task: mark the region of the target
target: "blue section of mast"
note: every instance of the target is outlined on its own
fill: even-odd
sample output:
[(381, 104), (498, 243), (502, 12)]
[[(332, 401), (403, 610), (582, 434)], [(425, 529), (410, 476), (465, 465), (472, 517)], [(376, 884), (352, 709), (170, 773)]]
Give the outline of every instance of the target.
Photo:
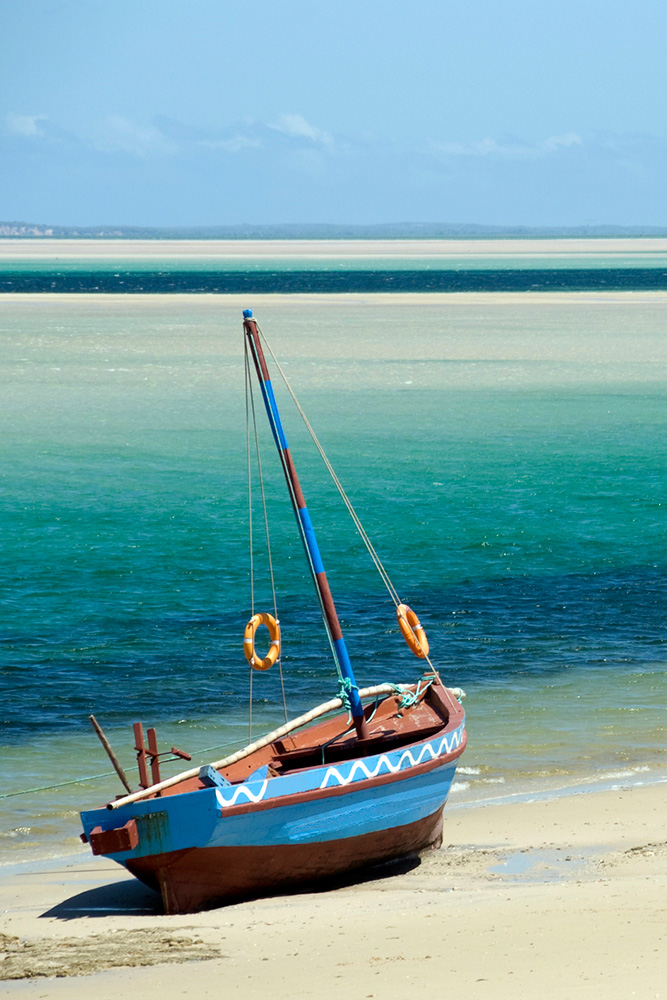
[(265, 403), (273, 416), (275, 420), (271, 424), (276, 444), (282, 449), (287, 450), (288, 446), (287, 442), (278, 412), (272, 385), (270, 380), (266, 380), (262, 382), (263, 391), (265, 388), (268, 400), (265, 399)]
[(314, 571), (317, 574), (324, 572), (324, 568), (320, 554), (313, 526), (307, 508), (298, 508), (298, 515), (302, 529), (302, 535), (305, 539), (306, 545), (311, 557)]

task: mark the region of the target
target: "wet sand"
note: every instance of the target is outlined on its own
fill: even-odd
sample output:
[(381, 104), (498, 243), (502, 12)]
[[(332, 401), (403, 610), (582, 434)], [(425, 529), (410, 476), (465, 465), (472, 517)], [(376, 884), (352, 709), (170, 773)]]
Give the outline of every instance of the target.
[(127, 993), (150, 997), (203, 996), (295, 998), (374, 997), (394, 1000), (448, 991), (471, 998), (584, 998), (612, 1000), (667, 997), (667, 783), (574, 795), (542, 801), (446, 810), (443, 848), (422, 857), (421, 863), (397, 865), (335, 888), (243, 903), (192, 915), (161, 916), (158, 898), (110, 862), (83, 854), (66, 865), (41, 870), (22, 868), (5, 875), (0, 888), (0, 964), (3, 994), (14, 997), (110, 998)]

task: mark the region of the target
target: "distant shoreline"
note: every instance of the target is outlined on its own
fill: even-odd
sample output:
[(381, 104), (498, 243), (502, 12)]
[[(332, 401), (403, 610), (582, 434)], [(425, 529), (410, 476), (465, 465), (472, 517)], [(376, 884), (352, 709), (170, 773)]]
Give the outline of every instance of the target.
[(126, 225), (65, 226), (17, 221), (0, 221), (0, 237), (16, 240), (43, 238), (53, 241), (72, 239), (113, 241), (120, 240), (201, 240), (205, 241), (226, 240), (238, 241), (255, 240), (302, 240), (315, 241), (338, 240), (476, 240), (595, 239), (667, 238), (667, 227), (600, 225), (531, 227), (525, 226), (491, 226), (472, 224), (421, 223), (353, 224), (237, 224), (233, 225), (153, 227)]

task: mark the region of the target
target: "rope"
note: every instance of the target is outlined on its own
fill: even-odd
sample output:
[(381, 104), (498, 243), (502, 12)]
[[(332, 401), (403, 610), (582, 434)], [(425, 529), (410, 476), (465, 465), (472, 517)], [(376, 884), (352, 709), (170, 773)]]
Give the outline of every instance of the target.
[[(316, 584), (315, 591), (320, 607), (324, 626), (332, 657), (339, 678), (343, 676), (335, 643), (331, 632), (322, 595), (320, 589)], [(280, 453), (280, 459), (285, 476), (288, 489), (296, 516), (298, 517), (298, 505), (287, 463), (282, 449), (278, 449)], [(317, 575), (309, 548), (304, 539), (304, 552), (312, 577), (315, 582)], [(274, 361), (276, 361), (274, 354), (257, 324), (256, 325), (258, 334), (266, 347)], [(271, 416), (269, 417), (274, 433), (276, 433)]]
[(401, 685), (393, 685), (396, 693), (402, 695), (400, 704), (400, 708), (410, 708), (423, 698), (424, 694), (433, 683), (435, 679), (435, 674), (427, 677), (421, 677), (418, 682), (413, 692)]
[[(107, 777), (116, 776), (116, 771), (100, 773), (68, 780), (49, 785), (17, 790), (12, 792), (0, 793), (0, 799), (55, 789), (69, 785), (83, 783)], [(243, 741), (237, 739), (222, 744), (200, 749), (193, 754), (195, 756), (201, 756), (215, 750), (233, 746)], [(181, 758), (173, 757), (163, 763), (172, 762)]]
[(59, 788), (68, 785), (81, 783), (101, 778), (116, 775), (115, 771), (69, 780), (55, 784), (37, 787), (10, 792), (0, 794), (0, 799), (26, 794), (34, 793)]
[(337, 695), (346, 711), (351, 715), (351, 709), (350, 696), (353, 691), (359, 691), (358, 686), (351, 681), (350, 678), (344, 677), (346, 678), (340, 677)]
[[(249, 494), (248, 498), (249, 522), (252, 527), (252, 479), (250, 455), (250, 432), (248, 399), (249, 397), (258, 474), (262, 506), (274, 616), (278, 620), (277, 602), (267, 508), (258, 432), (252, 380), (247, 342), (244, 338), (246, 385), (246, 427), (248, 474)], [(278, 666), (285, 722), (288, 717), (281, 653), (278, 660)], [(252, 615), (255, 613), (254, 600), (254, 566), (252, 549), (253, 539), (251, 526), (250, 532), (251, 600)], [(252, 739), (252, 693), (253, 671), (251, 666), (250, 671), (250, 701), (249, 738)]]
[[(262, 340), (274, 363), (330, 475), (381, 578), (396, 608), (402, 603), (389, 575), (381, 561), (339, 479), (296, 396), (277, 358), (265, 337), (258, 324), (256, 324)], [(427, 654), (425, 658), (431, 669), (435, 671), (434, 665)]]
[(359, 518), (314, 431), (273, 351), (260, 329), (264, 344), (270, 354), (299, 413), (353, 521), (357, 530), (365, 545), (394, 603), (397, 607), (401, 602), (397, 592), (392, 583)]
[[(251, 594), (251, 616), (254, 615), (254, 563), (252, 489), (252, 470), (251, 463), (249, 402), (252, 395), (252, 386), (249, 365), (247, 344), (244, 337), (245, 371), (245, 398), (246, 420), (246, 455), (247, 477), (248, 503), (249, 545), (250, 584)], [(249, 666), (249, 739), (252, 739), (253, 676), (253, 668)]]
[[(250, 455), (251, 451), (250, 444), (250, 416), (249, 409), (252, 396), (252, 386), (249, 367), (247, 345), (245, 345), (245, 398), (246, 420), (246, 453), (248, 500), (249, 542), (250, 554), (251, 613), (254, 614), (254, 568), (253, 535), (252, 488), (252, 472)], [(253, 424), (254, 422), (254, 402), (253, 404)]]

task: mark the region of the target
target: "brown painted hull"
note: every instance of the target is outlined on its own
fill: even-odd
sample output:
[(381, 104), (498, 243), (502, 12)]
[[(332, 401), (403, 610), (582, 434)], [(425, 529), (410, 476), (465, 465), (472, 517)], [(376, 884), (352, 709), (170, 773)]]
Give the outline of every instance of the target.
[(336, 875), (366, 866), (415, 855), (431, 847), (439, 846), (442, 834), (442, 807), (435, 814), (412, 824), (358, 837), (300, 845), (195, 848), (126, 861), (128, 870), (147, 885), (161, 892), (165, 911), (170, 914), (192, 912), (209, 904), (236, 901), (255, 897), (297, 885), (308, 885)]

